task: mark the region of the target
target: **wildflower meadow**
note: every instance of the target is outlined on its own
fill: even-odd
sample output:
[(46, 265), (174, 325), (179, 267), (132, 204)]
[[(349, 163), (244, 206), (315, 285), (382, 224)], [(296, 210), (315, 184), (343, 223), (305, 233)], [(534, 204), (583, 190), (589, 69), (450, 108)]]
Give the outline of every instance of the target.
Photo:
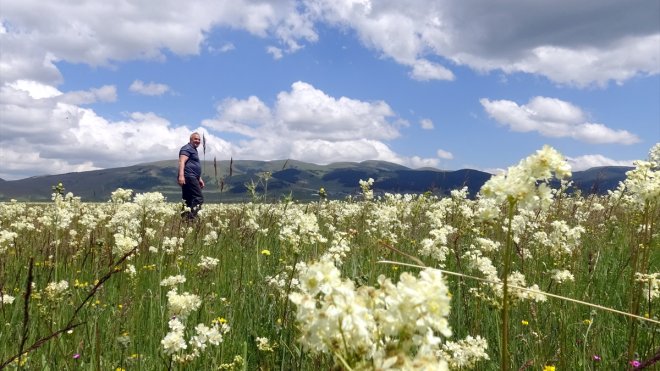
[(344, 200), (327, 200), (323, 191), (316, 202), (272, 201), (255, 194), (251, 202), (231, 204), (205, 204), (197, 221), (181, 219), (182, 204), (156, 193), (136, 194), (128, 189), (117, 189), (106, 203), (86, 203), (57, 184), (50, 203), (0, 203), (0, 369), (47, 370), (594, 370), (654, 369), (660, 362), (660, 144), (654, 145), (647, 160), (639, 160), (618, 188), (606, 195), (583, 195), (571, 187), (571, 170), (561, 153), (546, 146), (488, 181), (475, 198), (468, 197), (467, 189), (453, 190), (450, 197), (401, 194), (373, 195), (379, 180), (360, 180), (361, 194)]

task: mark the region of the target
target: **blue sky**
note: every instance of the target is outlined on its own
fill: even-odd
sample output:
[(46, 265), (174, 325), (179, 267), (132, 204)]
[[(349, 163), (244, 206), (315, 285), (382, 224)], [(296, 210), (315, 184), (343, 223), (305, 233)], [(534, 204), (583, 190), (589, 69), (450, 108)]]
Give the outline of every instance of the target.
[(143, 3), (119, 1), (53, 2), (46, 5), (35, 0), (4, 0), (0, 17), (0, 178), (10, 180), (39, 175), (108, 168), (175, 158), (192, 131), (203, 132), (207, 139), (206, 159), (294, 159), (322, 164), (340, 161), (386, 160), (415, 168), (502, 170), (548, 143), (565, 155), (575, 170), (604, 165), (631, 165), (633, 160), (646, 158), (649, 150), (660, 138), (660, 3), (655, 0), (512, 1), (349, 0), (205, 1)]

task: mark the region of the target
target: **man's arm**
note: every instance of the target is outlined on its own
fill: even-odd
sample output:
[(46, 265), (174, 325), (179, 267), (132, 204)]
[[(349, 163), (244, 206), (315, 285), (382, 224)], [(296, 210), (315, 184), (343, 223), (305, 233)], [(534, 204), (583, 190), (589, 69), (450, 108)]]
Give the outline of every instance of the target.
[(185, 180), (184, 173), (185, 163), (188, 161), (189, 157), (185, 155), (181, 155), (179, 156), (178, 169), (178, 184), (182, 186), (183, 185), (185, 184)]

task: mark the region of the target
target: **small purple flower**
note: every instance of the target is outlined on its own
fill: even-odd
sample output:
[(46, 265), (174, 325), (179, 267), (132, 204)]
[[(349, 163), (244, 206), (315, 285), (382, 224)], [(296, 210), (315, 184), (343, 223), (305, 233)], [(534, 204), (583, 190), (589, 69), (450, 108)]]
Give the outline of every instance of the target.
[(77, 359), (80, 358), (81, 355), (78, 353), (77, 353), (73, 355), (73, 359)]
[(601, 357), (598, 355), (594, 354), (592, 357), (592, 360), (595, 362), (599, 362), (601, 361)]
[(630, 364), (633, 368), (637, 368), (637, 367), (641, 366), (641, 362), (637, 360), (633, 360), (629, 362)]

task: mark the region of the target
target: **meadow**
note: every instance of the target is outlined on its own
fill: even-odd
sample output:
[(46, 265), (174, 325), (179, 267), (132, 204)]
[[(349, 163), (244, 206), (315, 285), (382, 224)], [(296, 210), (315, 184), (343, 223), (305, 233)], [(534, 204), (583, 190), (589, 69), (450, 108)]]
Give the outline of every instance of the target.
[(604, 196), (583, 195), (570, 189), (570, 169), (561, 155), (547, 146), (487, 182), (476, 199), (469, 199), (466, 189), (452, 191), (451, 197), (439, 198), (430, 194), (373, 196), (378, 184), (371, 179), (360, 181), (360, 195), (343, 200), (326, 200), (321, 189), (318, 201), (301, 203), (291, 199), (268, 200), (255, 193), (252, 202), (233, 204), (206, 204), (195, 222), (181, 218), (182, 205), (157, 193), (134, 194), (131, 190), (117, 189), (107, 203), (84, 203), (60, 184), (53, 188), (53, 202), (38, 204), (10, 202), (0, 204), (0, 368), (34, 370), (486, 370), (601, 370), (654, 369), (660, 361), (660, 146), (656, 144), (647, 161), (638, 161), (618, 189)]

